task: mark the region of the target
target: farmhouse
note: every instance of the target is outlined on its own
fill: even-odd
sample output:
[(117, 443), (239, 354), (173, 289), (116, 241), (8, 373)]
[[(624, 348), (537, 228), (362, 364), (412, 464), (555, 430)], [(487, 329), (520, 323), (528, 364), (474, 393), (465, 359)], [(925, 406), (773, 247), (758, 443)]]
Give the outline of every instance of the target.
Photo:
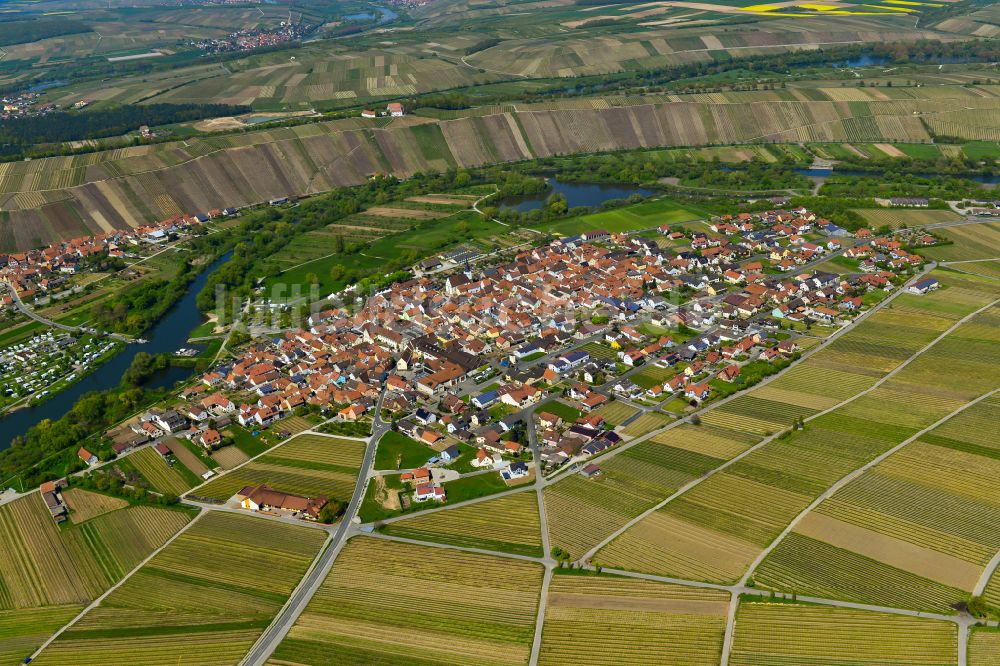
[(907, 292), (918, 295), (922, 295), (936, 289), (940, 286), (937, 280), (933, 278), (926, 278), (908, 287)]
[(306, 518), (315, 520), (318, 516), (320, 511), (327, 503), (326, 497), (322, 496), (311, 498), (279, 492), (264, 484), (245, 487), (236, 495), (240, 498), (240, 504), (243, 508), (253, 511), (284, 511), (296, 515), (302, 514)]
[(39, 489), (41, 496), (53, 519), (58, 523), (63, 522), (67, 517), (67, 508), (60, 492), (63, 481), (49, 481), (40, 485)]

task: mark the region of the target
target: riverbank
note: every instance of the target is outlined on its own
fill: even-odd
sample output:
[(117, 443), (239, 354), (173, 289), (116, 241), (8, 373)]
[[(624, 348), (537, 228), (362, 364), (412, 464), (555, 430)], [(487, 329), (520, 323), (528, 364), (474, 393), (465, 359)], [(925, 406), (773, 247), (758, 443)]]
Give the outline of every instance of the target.
[[(147, 340), (145, 344), (128, 345), (87, 376), (87, 382), (78, 382), (38, 405), (28, 406), (0, 417), (0, 450), (8, 448), (15, 437), (22, 436), (33, 426), (46, 419), (54, 421), (68, 413), (76, 402), (87, 393), (117, 388), (120, 384), (122, 376), (131, 364), (136, 354), (143, 352), (151, 354), (168, 353), (172, 355), (180, 346), (204, 347), (187, 344), (189, 334), (202, 323), (203, 316), (196, 303), (196, 297), (212, 274), (230, 258), (232, 252), (227, 252), (206, 266), (189, 284), (186, 291), (145, 335)], [(147, 387), (152, 388), (165, 388), (189, 377), (194, 369), (172, 365), (152, 378)]]

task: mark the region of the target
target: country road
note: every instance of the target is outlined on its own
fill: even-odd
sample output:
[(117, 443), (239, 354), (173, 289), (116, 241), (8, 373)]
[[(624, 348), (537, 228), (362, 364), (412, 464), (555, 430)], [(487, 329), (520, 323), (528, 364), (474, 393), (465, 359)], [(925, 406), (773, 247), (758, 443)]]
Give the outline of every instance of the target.
[(341, 520), (328, 544), (311, 569), (301, 581), (271, 624), (262, 634), (240, 664), (247, 666), (262, 666), (285, 637), (327, 576), (352, 531), (353, 523), (365, 494), (370, 476), (379, 439), (390, 429), (391, 424), (382, 421), (381, 416), (385, 391), (382, 391), (376, 406), (372, 434), (365, 452), (353, 495)]
[[(40, 315), (31, 308), (24, 304), (15, 288), (4, 280), (3, 283), (11, 295), (15, 306), (19, 311), (31, 319), (48, 326), (72, 333), (90, 332), (82, 327), (76, 326), (68, 326), (46, 318)], [(138, 341), (129, 337), (114, 333), (96, 333), (99, 335), (119, 341), (127, 344), (136, 342)]]

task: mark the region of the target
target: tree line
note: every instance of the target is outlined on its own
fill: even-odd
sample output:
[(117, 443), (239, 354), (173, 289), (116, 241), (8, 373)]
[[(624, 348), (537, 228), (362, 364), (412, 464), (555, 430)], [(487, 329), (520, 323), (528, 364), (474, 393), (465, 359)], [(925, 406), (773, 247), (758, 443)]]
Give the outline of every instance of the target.
[(249, 112), (251, 107), (217, 104), (152, 104), (148, 105), (127, 105), (92, 111), (57, 111), (42, 115), (11, 119), (0, 125), (0, 144), (17, 151), (37, 144), (54, 143), (119, 136), (135, 130), (144, 125), (152, 127), (213, 117), (235, 115)]

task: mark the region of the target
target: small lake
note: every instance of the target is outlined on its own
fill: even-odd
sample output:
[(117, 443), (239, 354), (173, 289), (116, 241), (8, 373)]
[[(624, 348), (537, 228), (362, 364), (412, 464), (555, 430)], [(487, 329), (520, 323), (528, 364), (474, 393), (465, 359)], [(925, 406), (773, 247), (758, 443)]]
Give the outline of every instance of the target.
[[(67, 413), (81, 396), (88, 392), (111, 389), (117, 387), (136, 354), (146, 352), (151, 354), (166, 353), (172, 354), (182, 347), (205, 348), (195, 344), (186, 344), (190, 332), (203, 322), (203, 316), (196, 304), (196, 296), (205, 285), (209, 276), (231, 257), (231, 253), (227, 253), (206, 267), (190, 284), (187, 293), (143, 336), (148, 342), (144, 344), (130, 344), (109, 361), (74, 385), (36, 406), (17, 410), (0, 419), (0, 450), (8, 448), (13, 438), (24, 433), (43, 419), (57, 420)], [(145, 386), (152, 388), (167, 387), (191, 376), (192, 368), (171, 366), (154, 376)]]
[(376, 18), (376, 13), (378, 13), (378, 24), (386, 23), (397, 18), (398, 14), (389, 8), (381, 7), (374, 7), (373, 11), (357, 13), (343, 16), (342, 19), (349, 21), (357, 21), (370, 20)]
[(501, 200), (500, 204), (502, 209), (513, 209), (519, 212), (527, 212), (542, 207), (550, 195), (557, 193), (564, 196), (570, 208), (578, 206), (589, 206), (595, 208), (600, 206), (606, 201), (614, 199), (626, 199), (635, 193), (644, 196), (652, 196), (657, 191), (645, 188), (615, 184), (591, 183), (570, 183), (560, 182), (555, 176), (547, 179), (552, 188), (548, 191), (521, 197), (511, 197)]

